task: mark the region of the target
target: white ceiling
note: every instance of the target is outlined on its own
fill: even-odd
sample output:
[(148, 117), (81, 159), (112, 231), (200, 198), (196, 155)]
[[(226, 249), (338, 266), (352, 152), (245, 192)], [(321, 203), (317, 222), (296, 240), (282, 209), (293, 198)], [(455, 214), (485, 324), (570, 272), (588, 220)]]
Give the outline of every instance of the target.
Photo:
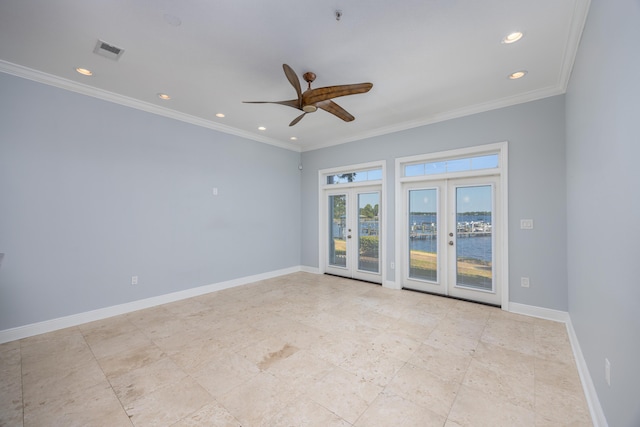
[[(0, 0), (0, 71), (7, 72), (278, 146), (303, 151), (397, 131), (465, 115), (564, 93), (589, 5), (589, 0), (230, 0)], [(282, 64), (287, 63), (298, 73), (304, 91), (303, 72), (312, 71), (318, 76), (312, 87), (367, 82), (374, 83), (369, 93), (337, 98), (336, 102), (357, 118), (349, 124), (322, 110), (308, 115), (294, 127), (287, 126), (301, 112), (289, 107), (272, 104), (245, 104), (241, 101), (273, 101), (295, 99), (295, 92), (283, 73)], [(125, 50), (118, 62), (92, 53), (98, 39)], [(502, 44), (503, 37), (515, 30), (524, 32), (524, 37), (515, 44)], [(517, 70), (528, 70), (526, 77), (513, 81), (506, 77)], [(87, 77), (75, 73), (76, 66), (91, 69), (95, 75)], [(156, 97), (160, 91), (172, 96), (168, 102)], [(340, 20), (336, 19), (335, 10), (343, 12)], [(216, 118), (215, 113), (225, 113), (226, 118)]]

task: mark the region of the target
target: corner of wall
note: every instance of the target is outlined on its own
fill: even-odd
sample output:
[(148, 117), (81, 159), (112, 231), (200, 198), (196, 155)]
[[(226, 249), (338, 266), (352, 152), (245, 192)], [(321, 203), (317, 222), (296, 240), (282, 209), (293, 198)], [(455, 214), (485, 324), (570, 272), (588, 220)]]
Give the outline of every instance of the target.
[(578, 339), (572, 324), (570, 315), (568, 312), (527, 305), (518, 303), (510, 302), (508, 311), (519, 314), (565, 323), (568, 335), (576, 363), (581, 382), (585, 395), (594, 427), (609, 427), (601, 406), (589, 371), (586, 362), (582, 353)]

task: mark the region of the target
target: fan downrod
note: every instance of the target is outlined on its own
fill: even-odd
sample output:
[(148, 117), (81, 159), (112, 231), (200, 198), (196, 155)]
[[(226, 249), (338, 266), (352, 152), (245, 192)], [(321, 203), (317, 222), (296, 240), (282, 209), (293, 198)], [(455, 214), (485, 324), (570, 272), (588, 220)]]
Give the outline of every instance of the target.
[[(303, 78), (308, 84), (308, 90), (311, 90), (311, 84), (316, 78), (316, 74), (312, 72), (307, 72), (303, 74)], [(317, 111), (317, 107), (312, 104), (308, 104), (310, 105), (303, 105), (302, 109), (306, 113), (312, 113), (316, 111)]]
[(312, 82), (316, 79), (316, 74), (312, 72), (307, 72), (303, 74), (304, 81), (305, 80), (308, 84), (308, 89), (312, 89), (310, 87)]

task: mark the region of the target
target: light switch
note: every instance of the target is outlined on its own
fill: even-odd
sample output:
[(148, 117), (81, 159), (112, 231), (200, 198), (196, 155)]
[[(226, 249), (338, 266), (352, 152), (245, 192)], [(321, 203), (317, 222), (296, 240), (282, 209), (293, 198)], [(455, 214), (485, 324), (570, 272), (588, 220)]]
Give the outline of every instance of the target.
[(523, 229), (533, 229), (533, 220), (531, 219), (521, 219), (520, 228)]

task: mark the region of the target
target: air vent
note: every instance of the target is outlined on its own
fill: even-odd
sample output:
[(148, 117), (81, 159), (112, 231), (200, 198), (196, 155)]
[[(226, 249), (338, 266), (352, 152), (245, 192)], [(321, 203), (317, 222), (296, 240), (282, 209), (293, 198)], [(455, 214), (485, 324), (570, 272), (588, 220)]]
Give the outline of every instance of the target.
[(94, 49), (93, 52), (99, 55), (117, 61), (121, 57), (124, 52), (124, 49), (119, 48), (115, 46), (109, 44), (101, 40), (98, 40)]

